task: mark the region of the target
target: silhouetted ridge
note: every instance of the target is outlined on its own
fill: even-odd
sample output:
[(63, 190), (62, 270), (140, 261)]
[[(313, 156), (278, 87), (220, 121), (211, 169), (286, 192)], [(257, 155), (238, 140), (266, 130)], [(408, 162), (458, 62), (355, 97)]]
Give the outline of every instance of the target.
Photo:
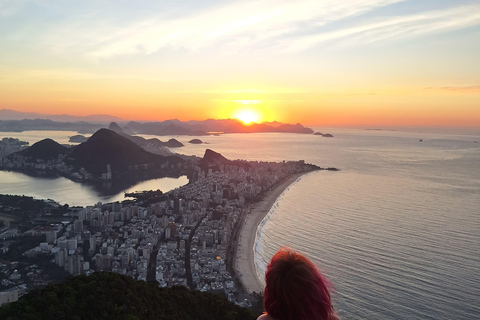
[(59, 155), (63, 155), (67, 154), (70, 150), (69, 148), (63, 146), (51, 139), (47, 138), (38, 142), (34, 144), (30, 147), (26, 149), (16, 153), (17, 154), (25, 157), (29, 157), (34, 160), (38, 159), (45, 160), (52, 160), (57, 159)]
[(153, 154), (146, 151), (135, 143), (127, 138), (122, 136), (115, 132), (107, 129), (100, 129), (85, 142), (77, 146), (68, 156), (67, 161), (72, 163), (77, 167), (83, 167), (89, 172), (97, 175), (106, 172), (107, 163), (110, 167), (112, 172), (124, 172), (130, 170), (130, 166), (139, 165), (150, 165), (158, 167), (168, 160), (173, 164), (184, 161), (180, 158), (175, 156), (169, 157), (165, 157)]
[(251, 320), (255, 319), (250, 310), (235, 305), (219, 295), (195, 291), (191, 291), (184, 287), (159, 288), (156, 282), (137, 281), (130, 277), (114, 273), (102, 272), (96, 272), (89, 276), (82, 275), (68, 278), (62, 283), (48, 286), (40, 290), (34, 290), (21, 298), (16, 302), (4, 305), (0, 309), (0, 318), (14, 320), (71, 319), (94, 320), (126, 319), (156, 320), (160, 319), (209, 320), (221, 319), (242, 320)]
[(204, 163), (225, 163), (229, 162), (229, 160), (220, 154), (210, 149), (206, 149), (205, 153), (201, 161)]
[(108, 129), (115, 132), (119, 133), (123, 133), (124, 132), (122, 128), (115, 122), (111, 122)]
[(149, 144), (152, 144), (158, 147), (163, 146), (165, 146), (171, 148), (181, 147), (184, 146), (182, 143), (177, 140), (172, 138), (167, 142), (163, 142), (156, 138), (146, 139), (140, 136), (128, 135), (130, 134), (125, 133), (123, 129), (117, 124), (117, 123), (113, 122), (109, 125), (109, 129), (134, 142), (138, 145), (143, 147)]

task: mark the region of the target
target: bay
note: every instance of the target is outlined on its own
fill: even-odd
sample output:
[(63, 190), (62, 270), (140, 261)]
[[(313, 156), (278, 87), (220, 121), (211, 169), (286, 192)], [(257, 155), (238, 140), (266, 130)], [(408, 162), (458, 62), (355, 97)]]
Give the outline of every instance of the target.
[[(231, 159), (268, 161), (301, 160), (326, 167), (330, 166), (340, 168), (339, 172), (315, 172), (303, 176), (283, 193), (257, 231), (256, 246), (252, 248), (259, 278), (263, 278), (266, 264), (279, 247), (289, 246), (309, 256), (326, 275), (335, 287), (333, 295), (334, 304), (342, 319), (477, 319), (480, 312), (480, 164), (480, 136), (477, 128), (467, 131), (452, 130), (375, 130), (328, 128), (314, 128), (318, 131), (332, 133), (334, 138), (306, 135), (270, 133), (266, 134), (235, 134), (199, 137), (205, 143), (198, 145), (189, 144), (190, 137), (179, 136), (159, 137), (163, 142), (173, 137), (186, 145), (173, 151), (202, 157), (207, 147)], [(57, 182), (36, 180), (28, 182), (36, 189), (46, 189)], [(3, 178), (0, 182), (0, 191), (4, 188)]]

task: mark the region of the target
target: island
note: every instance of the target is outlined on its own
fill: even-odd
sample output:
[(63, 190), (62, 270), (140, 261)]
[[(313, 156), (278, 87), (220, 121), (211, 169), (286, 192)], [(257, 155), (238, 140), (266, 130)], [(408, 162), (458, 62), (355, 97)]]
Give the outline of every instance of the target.
[(88, 138), (82, 135), (74, 135), (69, 138), (69, 142), (80, 143), (86, 142), (88, 139)]
[(193, 139), (189, 141), (189, 143), (194, 144), (201, 144), (203, 143), (202, 140), (198, 139)]
[(314, 135), (325, 137), (329, 138), (333, 137), (333, 135), (329, 133), (324, 134), (320, 132), (315, 132)]

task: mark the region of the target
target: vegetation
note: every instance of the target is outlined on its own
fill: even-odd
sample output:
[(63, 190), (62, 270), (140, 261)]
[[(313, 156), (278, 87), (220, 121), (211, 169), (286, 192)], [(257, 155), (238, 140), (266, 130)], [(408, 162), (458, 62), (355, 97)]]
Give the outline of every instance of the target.
[(52, 201), (37, 200), (32, 197), (26, 196), (10, 195), (0, 194), (0, 214), (5, 218), (11, 221), (10, 225), (19, 228), (22, 232), (31, 228), (36, 224), (42, 224), (34, 220), (38, 218), (47, 219), (50, 223), (59, 222), (65, 219), (63, 215), (69, 211), (68, 203), (62, 206)]
[(213, 319), (250, 320), (256, 319), (250, 310), (235, 305), (219, 295), (191, 291), (184, 287), (159, 288), (155, 282), (148, 282), (138, 281), (126, 276), (114, 273), (100, 272), (87, 276), (68, 277), (63, 283), (48, 286), (40, 290), (35, 290), (22, 297), (19, 301), (5, 305), (0, 308), (0, 319), (12, 320), (21, 319), (25, 320), (58, 319), (99, 319), (139, 320), (178, 319), (215, 320)]
[(143, 205), (148, 205), (160, 202), (167, 200), (167, 196), (165, 196), (161, 190), (157, 189), (156, 191), (151, 190), (149, 191), (143, 191), (127, 193), (125, 191), (125, 197), (135, 198), (135, 201), (132, 203), (140, 203)]
[(41, 200), (37, 200), (32, 197), (25, 196), (9, 195), (0, 194), (0, 209), (3, 213), (20, 220), (25, 219), (29, 219), (32, 214), (42, 213), (47, 206), (45, 202)]

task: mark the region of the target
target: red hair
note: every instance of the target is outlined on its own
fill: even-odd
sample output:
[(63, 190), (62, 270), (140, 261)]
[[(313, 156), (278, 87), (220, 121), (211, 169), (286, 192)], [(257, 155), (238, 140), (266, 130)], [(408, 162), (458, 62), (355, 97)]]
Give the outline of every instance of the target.
[(335, 314), (328, 289), (331, 285), (317, 269), (312, 262), (302, 255), (287, 248), (282, 248), (273, 256), (267, 268), (265, 275), (266, 286), (264, 292), (264, 307), (266, 312), (274, 319), (297, 320), (319, 320), (338, 319)]

